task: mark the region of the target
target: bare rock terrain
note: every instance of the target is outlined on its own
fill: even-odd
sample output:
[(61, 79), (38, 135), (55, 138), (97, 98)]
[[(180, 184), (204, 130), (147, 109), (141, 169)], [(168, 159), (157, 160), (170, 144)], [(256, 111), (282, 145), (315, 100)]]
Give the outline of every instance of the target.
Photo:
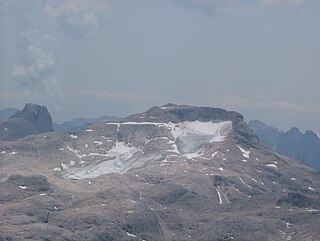
[(173, 105), (169, 104), (161, 107), (154, 107), (143, 113), (133, 115), (121, 120), (98, 123), (78, 132), (52, 132), (29, 136), (15, 141), (0, 141), (0, 240), (145, 240), (149, 241), (182, 240), (240, 240), (267, 240), (319, 240), (320, 200), (320, 175), (302, 162), (281, 155), (261, 145), (258, 139), (244, 122), (241, 114), (220, 109)]

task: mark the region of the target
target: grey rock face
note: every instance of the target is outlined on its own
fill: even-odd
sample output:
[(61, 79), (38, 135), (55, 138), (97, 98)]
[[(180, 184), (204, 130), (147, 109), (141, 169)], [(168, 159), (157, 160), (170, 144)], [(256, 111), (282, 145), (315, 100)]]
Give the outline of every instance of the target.
[(30, 103), (25, 105), (24, 110), (18, 111), (9, 118), (1, 122), (0, 123), (0, 140), (7, 140), (11, 141), (33, 134), (37, 134), (42, 133), (49, 132), (53, 131), (52, 124), (52, 120), (51, 116), (46, 107)]
[(52, 119), (50, 114), (45, 106), (42, 106), (35, 104), (27, 103), (22, 111), (18, 111), (13, 115), (9, 118), (11, 119), (18, 118), (22, 118), (26, 120), (33, 125), (38, 132), (39, 133), (41, 133), (53, 131), (52, 124)]

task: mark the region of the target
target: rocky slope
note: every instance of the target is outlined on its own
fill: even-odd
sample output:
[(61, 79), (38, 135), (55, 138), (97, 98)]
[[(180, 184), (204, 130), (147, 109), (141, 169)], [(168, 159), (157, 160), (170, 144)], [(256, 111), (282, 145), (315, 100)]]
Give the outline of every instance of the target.
[(5, 140), (10, 141), (18, 139), (29, 135), (42, 133), (49, 132), (53, 131), (52, 124), (52, 120), (51, 116), (46, 107), (30, 103), (25, 106), (23, 110), (19, 110), (8, 119), (6, 119), (0, 122), (0, 140)]
[(317, 240), (320, 235), (318, 227), (320, 215), (319, 189), (320, 179), (318, 174), (303, 163), (278, 154), (264, 147), (244, 122), (241, 114), (220, 109), (185, 106), (170, 105), (154, 107), (144, 113), (133, 115), (118, 122), (100, 122), (79, 132), (48, 133), (26, 137), (13, 142), (0, 142), (1, 167), (0, 182), (0, 240), (6, 240), (200, 240)]
[(307, 131), (303, 134), (298, 128), (294, 127), (285, 132), (281, 131), (274, 127), (268, 126), (259, 120), (249, 121), (249, 126), (253, 129), (254, 133), (258, 136), (262, 143), (268, 147), (273, 149), (281, 153), (289, 156), (293, 158), (302, 160), (315, 169), (320, 171), (320, 139), (315, 133), (311, 131)]

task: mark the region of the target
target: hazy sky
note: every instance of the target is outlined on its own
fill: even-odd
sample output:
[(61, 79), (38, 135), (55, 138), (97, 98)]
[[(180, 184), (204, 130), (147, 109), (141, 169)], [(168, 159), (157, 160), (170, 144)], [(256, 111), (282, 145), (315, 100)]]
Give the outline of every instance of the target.
[(285, 129), (295, 125), (303, 130), (310, 128), (320, 133), (320, 0), (314, 0), (51, 0), (0, 0), (0, 108), (11, 107), (22, 108), (26, 102), (38, 103), (47, 106), (55, 121), (62, 121), (77, 117), (90, 117), (104, 115), (125, 116), (132, 113), (143, 111), (154, 105), (162, 105), (169, 102), (194, 105), (220, 107), (238, 111), (245, 115), (246, 120), (258, 118), (269, 124)]

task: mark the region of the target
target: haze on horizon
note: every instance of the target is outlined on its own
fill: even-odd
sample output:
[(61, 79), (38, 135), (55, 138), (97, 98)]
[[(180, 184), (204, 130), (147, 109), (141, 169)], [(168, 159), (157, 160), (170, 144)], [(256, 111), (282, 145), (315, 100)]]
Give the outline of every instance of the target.
[(123, 116), (146, 110), (152, 106), (171, 103), (218, 107), (237, 111), (243, 114), (247, 120), (258, 119), (285, 130), (295, 125), (303, 130), (311, 129), (320, 134), (320, 1), (312, 0), (259, 0), (255, 1), (237, 0), (91, 0), (28, 0), (24, 1), (12, 0), (1, 0), (0, 5), (0, 109), (8, 107), (22, 108), (28, 102), (46, 105), (51, 113), (54, 120), (59, 122), (77, 117), (91, 117), (103, 115), (112, 115)]

